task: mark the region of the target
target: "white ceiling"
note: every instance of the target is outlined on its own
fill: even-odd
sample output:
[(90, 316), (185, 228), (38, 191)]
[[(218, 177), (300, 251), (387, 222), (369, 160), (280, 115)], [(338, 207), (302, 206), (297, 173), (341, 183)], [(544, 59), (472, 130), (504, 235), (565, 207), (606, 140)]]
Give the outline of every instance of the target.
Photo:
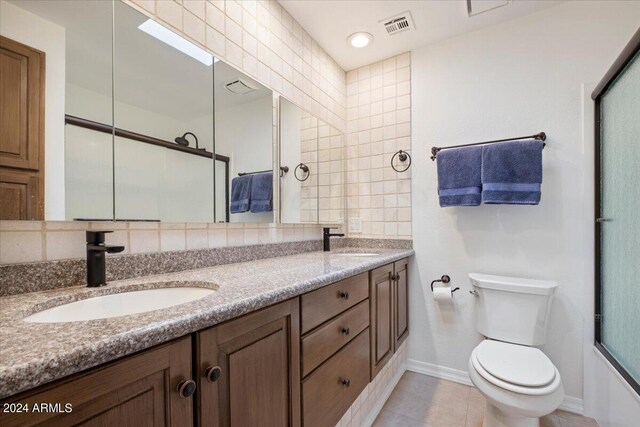
[[(516, 0), (505, 6), (468, 18), (466, 0), (298, 0), (278, 0), (293, 17), (343, 69), (347, 71), (426, 45), (518, 17), (562, 3), (558, 0)], [(407, 31), (389, 36), (379, 21), (410, 10), (415, 26), (415, 31)], [(371, 33), (374, 37), (373, 43), (366, 48), (358, 49), (351, 47), (346, 40), (350, 34), (361, 31)]]

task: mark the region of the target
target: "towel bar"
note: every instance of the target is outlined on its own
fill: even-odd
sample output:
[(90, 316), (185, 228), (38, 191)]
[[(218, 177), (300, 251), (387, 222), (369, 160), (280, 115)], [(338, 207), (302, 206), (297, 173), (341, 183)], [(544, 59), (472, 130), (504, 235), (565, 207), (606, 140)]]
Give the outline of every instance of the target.
[[(437, 153), (441, 150), (471, 146), (481, 145), (488, 144), (511, 141), (517, 140), (528, 139), (533, 139), (545, 141), (546, 140), (546, 136), (545, 132), (541, 132), (534, 135), (518, 137), (497, 140), (487, 141), (475, 143), (466, 144), (443, 147), (435, 147), (435, 146), (431, 148), (431, 156), (430, 158), (433, 162), (436, 158)], [(543, 144), (543, 148), (547, 145), (545, 144), (547, 143)]]

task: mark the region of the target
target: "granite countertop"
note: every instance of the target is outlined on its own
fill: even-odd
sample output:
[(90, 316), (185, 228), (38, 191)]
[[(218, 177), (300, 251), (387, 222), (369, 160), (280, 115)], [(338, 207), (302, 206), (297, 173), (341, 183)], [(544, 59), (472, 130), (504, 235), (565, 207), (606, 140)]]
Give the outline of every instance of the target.
[[(331, 252), (311, 252), (287, 256), (112, 282), (101, 288), (73, 287), (4, 297), (0, 298), (0, 399), (113, 360), (285, 300), (379, 266), (413, 255), (412, 249), (344, 248)], [(151, 288), (179, 286), (209, 286), (218, 289), (211, 295), (185, 304), (144, 313), (105, 319), (64, 323), (28, 323), (24, 318), (38, 311), (70, 302), (101, 295)], [(379, 254), (371, 257), (343, 256), (349, 252), (365, 252)]]

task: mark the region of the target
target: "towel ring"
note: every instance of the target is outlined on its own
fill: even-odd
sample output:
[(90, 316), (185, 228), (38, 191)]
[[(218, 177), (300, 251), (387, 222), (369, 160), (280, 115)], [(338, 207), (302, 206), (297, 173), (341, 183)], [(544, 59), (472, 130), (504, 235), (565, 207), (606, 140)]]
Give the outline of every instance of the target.
[[(296, 167), (294, 171), (294, 175), (297, 180), (301, 182), (302, 182), (306, 181), (309, 177), (310, 175), (309, 168), (305, 163), (301, 163), (296, 166)], [(302, 172), (306, 173), (306, 175), (302, 180), (298, 175), (298, 169), (302, 170)]]
[[(401, 150), (399, 150), (392, 156), (391, 161), (391, 166), (395, 171), (400, 173), (404, 172), (410, 168), (412, 160), (411, 157), (408, 152)], [(409, 161), (408, 165), (403, 169), (399, 169), (395, 167), (394, 163), (394, 159), (396, 158), (397, 155), (399, 161), (402, 162)]]

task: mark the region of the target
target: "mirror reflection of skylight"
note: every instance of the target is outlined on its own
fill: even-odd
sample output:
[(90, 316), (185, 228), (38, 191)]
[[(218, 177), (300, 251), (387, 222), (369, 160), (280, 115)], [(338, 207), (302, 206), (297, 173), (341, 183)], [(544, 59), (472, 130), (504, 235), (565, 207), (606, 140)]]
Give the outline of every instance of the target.
[(197, 60), (207, 66), (211, 66), (215, 62), (219, 61), (219, 59), (187, 40), (151, 19), (148, 19), (137, 28), (185, 54)]

